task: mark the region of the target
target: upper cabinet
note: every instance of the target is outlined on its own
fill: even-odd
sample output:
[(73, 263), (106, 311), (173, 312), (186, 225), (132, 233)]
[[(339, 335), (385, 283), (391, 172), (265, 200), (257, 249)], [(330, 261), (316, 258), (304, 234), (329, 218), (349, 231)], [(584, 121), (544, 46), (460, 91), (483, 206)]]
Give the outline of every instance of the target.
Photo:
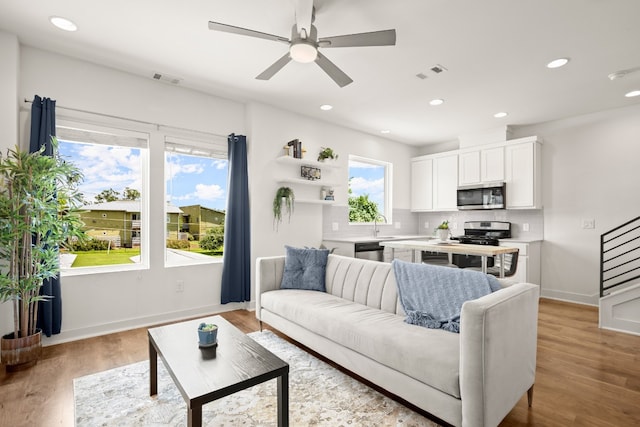
[(434, 210), (440, 211), (453, 210), (457, 210), (458, 162), (458, 155), (456, 154), (433, 158), (433, 200)]
[(486, 183), (489, 182), (504, 181), (505, 177), (504, 147), (501, 145), (496, 147), (461, 151), (458, 156), (459, 173), (458, 176), (458, 185), (461, 186)]
[(419, 160), (412, 160), (411, 165), (411, 211), (429, 211), (433, 210), (433, 159), (429, 158), (422, 158)]
[(527, 137), (494, 144), (413, 158), (411, 165), (411, 211), (445, 211), (457, 209), (457, 186), (478, 185), (493, 182), (506, 182), (506, 209), (542, 209), (541, 184), (541, 142), (535, 137)]
[(524, 138), (515, 143), (510, 143), (505, 146), (505, 161), (506, 171), (505, 175), (506, 189), (506, 197), (507, 209), (538, 209), (542, 208), (541, 186), (541, 143), (533, 137), (531, 138)]
[(413, 159), (411, 165), (411, 207), (412, 211), (437, 211), (456, 210), (457, 203), (456, 192), (457, 188), (458, 162), (458, 158), (457, 154), (450, 154), (446, 155), (424, 156)]

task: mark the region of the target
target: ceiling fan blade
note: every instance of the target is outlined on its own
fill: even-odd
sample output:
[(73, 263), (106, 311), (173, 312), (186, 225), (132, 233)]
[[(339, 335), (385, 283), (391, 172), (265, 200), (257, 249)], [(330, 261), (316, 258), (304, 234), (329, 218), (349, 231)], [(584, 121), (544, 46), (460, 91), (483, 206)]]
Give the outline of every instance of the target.
[(396, 33), (395, 28), (391, 30), (386, 30), (371, 32), (346, 35), (320, 38), (318, 41), (319, 46), (323, 48), (348, 47), (373, 46), (382, 46), (395, 45), (396, 41)]
[(322, 54), (318, 51), (316, 62), (324, 72), (328, 74), (331, 79), (341, 87), (343, 87), (353, 82), (353, 80)]
[(294, 0), (295, 7), (295, 11), (296, 27), (299, 34), (301, 33), (304, 28), (307, 37), (311, 33), (311, 29), (313, 10), (313, 0)]
[(291, 59), (288, 52), (273, 64), (255, 78), (261, 80), (268, 80), (279, 71), (287, 64), (291, 61)]
[(241, 35), (281, 42), (290, 43), (289, 39), (279, 36), (252, 30), (240, 27), (209, 21), (208, 26), (210, 30), (218, 31)]

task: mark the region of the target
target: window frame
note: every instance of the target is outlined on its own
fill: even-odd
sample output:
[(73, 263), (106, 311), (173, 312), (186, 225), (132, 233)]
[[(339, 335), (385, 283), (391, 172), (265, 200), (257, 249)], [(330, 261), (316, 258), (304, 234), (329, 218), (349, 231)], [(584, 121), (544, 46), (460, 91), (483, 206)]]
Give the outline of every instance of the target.
[[(393, 163), (386, 161), (370, 158), (352, 154), (349, 154), (347, 167), (348, 175), (347, 188), (349, 188), (349, 182), (352, 177), (350, 171), (352, 161), (384, 167), (384, 190), (383, 213), (380, 214), (385, 218), (385, 222), (376, 222), (379, 224), (393, 224), (393, 207), (392, 199), (393, 201), (392, 189)], [(374, 224), (374, 221), (366, 222), (354, 222), (348, 221), (349, 225), (369, 225)]]
[[(140, 174), (142, 183), (140, 205), (141, 226), (139, 232), (141, 236), (140, 249), (140, 262), (132, 264), (117, 264), (101, 266), (92, 266), (69, 268), (60, 268), (61, 277), (126, 271), (145, 270), (150, 268), (150, 249), (149, 236), (150, 232), (149, 217), (149, 198), (150, 190), (149, 186), (150, 150), (152, 135), (152, 129), (147, 126), (140, 126), (136, 123), (123, 119), (115, 119), (87, 113), (77, 113), (77, 114), (59, 116), (56, 120), (56, 133), (60, 140), (78, 143), (135, 148), (140, 149)], [(138, 145), (129, 143), (113, 144), (77, 140), (63, 136), (69, 128), (99, 134), (115, 135), (124, 139), (137, 139), (145, 141), (143, 145)]]
[[(188, 156), (228, 161), (228, 150), (226, 138), (216, 135), (192, 131), (177, 132), (176, 131), (164, 133), (163, 150), (163, 169), (167, 164), (167, 154), (171, 152)], [(183, 261), (179, 263), (169, 261), (167, 254), (167, 248), (165, 243), (164, 254), (164, 268), (182, 267), (197, 264), (211, 264), (222, 263), (225, 255), (218, 257), (207, 256), (207, 258), (196, 259), (192, 258), (187, 262)], [(165, 202), (167, 202), (168, 191), (167, 187), (168, 183), (167, 172), (168, 171), (164, 170), (164, 192)], [(168, 227), (164, 226), (165, 242), (168, 238)], [(227, 198), (228, 196), (228, 188), (225, 186), (225, 192)], [(167, 203), (165, 203), (165, 215), (168, 216), (166, 209)], [(199, 224), (200, 220), (198, 216), (196, 219)], [(181, 225), (178, 221), (178, 231)], [(229, 185), (226, 181), (225, 185)]]

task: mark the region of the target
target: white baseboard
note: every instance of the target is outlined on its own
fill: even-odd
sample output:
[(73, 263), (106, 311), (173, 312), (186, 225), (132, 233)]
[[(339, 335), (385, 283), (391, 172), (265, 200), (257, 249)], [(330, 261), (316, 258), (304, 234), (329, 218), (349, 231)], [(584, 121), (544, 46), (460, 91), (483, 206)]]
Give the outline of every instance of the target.
[(224, 312), (247, 308), (249, 304), (245, 303), (234, 303), (205, 306), (192, 309), (129, 319), (70, 330), (64, 330), (64, 323), (62, 333), (42, 338), (42, 346), (48, 346), (89, 338), (108, 334), (142, 327), (146, 327), (168, 322), (173, 322), (201, 316), (208, 316)]
[(570, 292), (554, 290), (544, 289), (544, 287), (541, 291), (541, 297), (567, 302), (585, 305), (594, 306), (598, 306), (599, 302), (599, 295), (597, 294), (590, 295), (580, 294)]

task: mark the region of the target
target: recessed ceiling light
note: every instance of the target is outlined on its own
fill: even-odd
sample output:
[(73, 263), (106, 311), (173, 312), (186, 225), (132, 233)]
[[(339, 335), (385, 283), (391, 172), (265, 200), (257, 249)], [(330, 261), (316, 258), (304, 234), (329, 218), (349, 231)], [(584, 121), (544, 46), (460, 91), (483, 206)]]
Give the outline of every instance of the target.
[(640, 96), (640, 90), (634, 90), (625, 94), (625, 97), (633, 97)]
[(390, 130), (386, 130), (387, 129), (379, 131), (383, 134), (389, 134), (390, 132)]
[(324, 111), (328, 111), (332, 109), (333, 107), (334, 106), (327, 104), (325, 104), (320, 106), (320, 109)]
[(443, 104), (444, 102), (444, 100), (442, 99), (434, 99), (430, 101), (429, 104), (433, 106), (438, 106)]
[(49, 18), (49, 19), (52, 24), (58, 28), (63, 30), (66, 31), (72, 32), (77, 30), (77, 25), (68, 19), (62, 17), (54, 16), (53, 16)]
[(495, 113), (494, 116), (496, 118), (503, 118), (507, 116), (509, 114), (506, 112), (497, 112), (499, 113)]
[(565, 65), (569, 62), (569, 58), (559, 58), (552, 61), (547, 64), (547, 68), (548, 68), (552, 69), (561, 67)]

